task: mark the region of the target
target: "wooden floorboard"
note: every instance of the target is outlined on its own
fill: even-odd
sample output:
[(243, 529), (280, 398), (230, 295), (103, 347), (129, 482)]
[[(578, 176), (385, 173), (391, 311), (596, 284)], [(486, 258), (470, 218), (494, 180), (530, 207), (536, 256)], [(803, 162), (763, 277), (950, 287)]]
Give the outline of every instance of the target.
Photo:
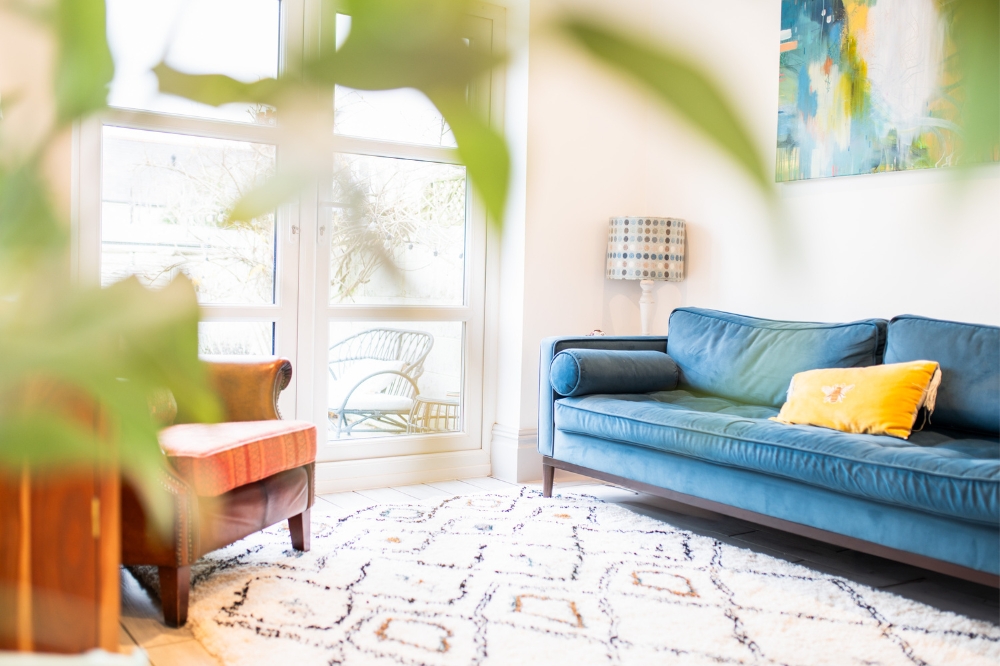
[(121, 616), (119, 638), (120, 648), (124, 653), (137, 646), (146, 651), (152, 666), (218, 666), (217, 660), (197, 641), (188, 627), (171, 628), (164, 626), (159, 603), (127, 570), (121, 569)]
[(573, 493), (584, 495), (591, 496), (606, 502), (612, 503), (629, 501), (637, 499), (638, 494), (632, 491), (605, 484), (585, 484), (576, 486), (571, 489)]
[(487, 491), (461, 480), (451, 480), (449, 481), (440, 481), (426, 484), (432, 487), (455, 496), (463, 496), (473, 494), (479, 494)]
[(144, 649), (192, 640), (194, 635), (186, 628), (170, 628), (163, 624), (162, 611), (159, 603), (127, 570), (121, 569), (121, 625), (135, 643)]
[(476, 487), (482, 490), (490, 492), (509, 493), (515, 493), (520, 491), (520, 485), (503, 481), (490, 477), (480, 477), (482, 478), (465, 479), (463, 482)]
[(828, 544), (782, 532), (767, 530), (758, 529), (742, 534), (732, 536), (736, 542), (747, 544), (743, 547), (750, 548), (757, 546), (769, 548), (787, 555), (810, 560), (830, 557), (844, 550)]
[(311, 515), (314, 520), (333, 519), (338, 519), (350, 513), (351, 510), (346, 509), (318, 497), (311, 510)]
[(219, 666), (219, 662), (209, 653), (205, 649), (200, 642), (192, 639), (187, 641), (175, 644), (150, 648), (146, 649), (151, 666)]
[(348, 511), (353, 511), (371, 506), (378, 503), (359, 494), (354, 492), (342, 492), (338, 493), (319, 495), (316, 497)]
[(995, 623), (1000, 623), (1000, 610), (995, 600), (985, 599), (978, 594), (970, 591), (958, 589), (946, 582), (939, 581), (930, 578), (881, 587), (880, 589), (944, 610)]
[(407, 504), (413, 501), (413, 497), (393, 488), (380, 488), (378, 489), (370, 489), (355, 491), (358, 495), (379, 503), (402, 503)]
[(425, 484), (417, 484), (413, 485), (394, 487), (394, 489), (419, 500), (437, 497), (451, 497), (452, 494)]
[(119, 651), (123, 653), (129, 653), (133, 648), (138, 647), (137, 643), (132, 638), (125, 628), (121, 623), (119, 626)]
[(802, 561), (801, 564), (819, 572), (841, 577), (875, 588), (883, 588), (924, 579), (925, 571), (900, 563), (891, 563), (881, 558), (874, 558), (877, 562), (867, 559), (873, 556), (853, 551), (847, 551), (846, 557), (830, 558), (813, 557)]

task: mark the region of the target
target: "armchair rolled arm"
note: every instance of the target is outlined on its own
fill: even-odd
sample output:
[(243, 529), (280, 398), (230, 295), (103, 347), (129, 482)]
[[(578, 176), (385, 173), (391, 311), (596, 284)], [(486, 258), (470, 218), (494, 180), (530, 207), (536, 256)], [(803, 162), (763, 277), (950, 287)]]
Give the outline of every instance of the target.
[(583, 337), (551, 337), (543, 339), (540, 349), (537, 446), (539, 453), (545, 456), (553, 456), (554, 424), (554, 403), (557, 396), (550, 386), (549, 377), (551, 363), (556, 353), (568, 349), (643, 350), (666, 352), (667, 336), (637, 336), (633, 337), (591, 336)]
[(222, 402), (224, 410), (224, 421), (244, 421), (275, 420), (281, 418), (278, 406), (279, 393), (288, 386), (292, 377), (292, 366), (289, 360), (278, 357), (206, 357), (202, 358), (208, 363), (210, 379)]

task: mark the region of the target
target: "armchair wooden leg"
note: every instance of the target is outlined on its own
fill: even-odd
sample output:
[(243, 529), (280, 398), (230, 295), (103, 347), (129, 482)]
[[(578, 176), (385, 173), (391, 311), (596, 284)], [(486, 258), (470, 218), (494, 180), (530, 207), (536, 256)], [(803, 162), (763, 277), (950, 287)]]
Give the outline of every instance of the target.
[(165, 624), (171, 627), (180, 627), (186, 623), (188, 608), (190, 581), (190, 566), (176, 567), (158, 566), (160, 585), (160, 592)]
[(554, 477), (555, 467), (543, 463), (543, 497), (552, 497), (552, 492)]
[(305, 511), (288, 519), (288, 524), (292, 542), (293, 548), (300, 551), (309, 551), (311, 546), (310, 541), (311, 530), (310, 525), (310, 517), (311, 509), (307, 508)]

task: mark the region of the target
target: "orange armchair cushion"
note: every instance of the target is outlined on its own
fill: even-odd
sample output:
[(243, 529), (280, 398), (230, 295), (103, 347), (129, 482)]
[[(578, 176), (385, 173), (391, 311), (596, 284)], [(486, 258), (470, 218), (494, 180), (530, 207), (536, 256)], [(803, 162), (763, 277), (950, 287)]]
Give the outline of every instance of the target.
[(316, 427), (309, 422), (297, 421), (268, 420), (203, 424), (180, 424), (163, 429), (159, 436), (160, 446), (179, 475), (201, 496), (216, 496), (243, 485), (261, 480), (277, 473), (312, 463), (316, 456)]

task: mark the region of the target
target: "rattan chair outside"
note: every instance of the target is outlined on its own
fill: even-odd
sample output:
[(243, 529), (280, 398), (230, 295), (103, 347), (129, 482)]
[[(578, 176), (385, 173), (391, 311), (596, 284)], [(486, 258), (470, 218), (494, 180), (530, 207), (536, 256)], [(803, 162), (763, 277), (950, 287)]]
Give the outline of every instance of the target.
[(459, 430), (460, 420), (460, 399), (458, 394), (450, 394), (446, 397), (416, 396), (411, 411), (408, 417), (408, 433), (434, 433), (451, 432)]
[[(328, 371), (334, 382), (341, 380), (358, 364), (367, 361), (395, 361), (403, 363), (399, 370), (377, 370), (363, 377), (355, 378), (353, 385), (344, 392), (339, 405), (328, 407), (328, 417), (334, 428), (336, 438), (356, 432), (375, 432), (406, 433), (408, 428), (408, 419), (414, 400), (419, 393), (417, 380), (424, 372), (424, 361), (434, 345), (433, 335), (423, 331), (386, 328), (373, 328), (343, 339), (330, 347)], [(388, 385), (376, 394), (355, 394), (366, 381), (381, 375), (396, 375)]]

